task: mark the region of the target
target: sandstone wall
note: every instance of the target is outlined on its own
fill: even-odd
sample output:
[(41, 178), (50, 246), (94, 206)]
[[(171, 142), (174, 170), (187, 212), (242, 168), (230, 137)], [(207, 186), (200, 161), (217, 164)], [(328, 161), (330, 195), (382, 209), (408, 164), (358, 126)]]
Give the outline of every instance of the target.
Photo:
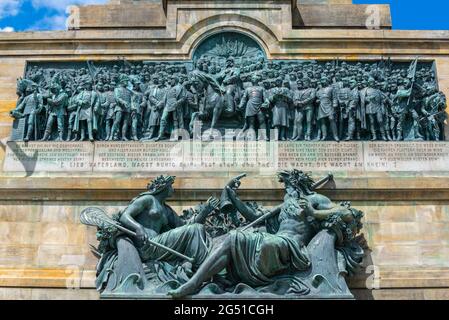
[[(86, 30), (55, 32), (0, 34), (0, 138), (3, 146), (10, 136), (12, 121), (8, 114), (16, 104), (15, 79), (23, 75), (27, 61), (62, 60), (66, 61), (113, 60), (123, 56), (130, 60), (189, 59), (196, 45), (208, 35), (224, 30), (234, 30), (250, 35), (258, 41), (271, 59), (317, 59), (368, 60), (390, 57), (394, 60), (410, 60), (419, 55), (423, 59), (436, 61), (440, 89), (449, 97), (449, 31), (437, 31), (343, 30), (292, 29), (290, 1), (271, 2), (260, 5), (252, 3), (232, 10), (220, 6), (202, 10), (181, 1), (177, 7), (168, 7), (166, 28), (125, 30)], [(31, 176), (3, 171), (4, 148), (0, 148), (0, 298), (98, 298), (93, 288), (95, 259), (89, 251), (88, 244), (95, 244), (95, 231), (79, 224), (78, 217), (84, 207), (92, 205), (106, 207), (111, 213), (125, 205), (134, 196), (141, 191), (155, 174), (72, 173), (68, 175), (57, 173), (39, 173)], [(336, 189), (329, 188), (322, 191), (336, 201), (350, 200), (366, 213), (364, 234), (370, 249), (366, 261), (367, 269), (350, 282), (358, 298), (448, 298), (449, 278), (449, 172), (361, 172), (355, 173), (337, 173), (336, 178)], [(198, 172), (181, 175), (175, 186), (178, 191), (171, 203), (177, 211), (207, 199), (210, 194), (218, 192), (235, 172), (211, 174)], [(282, 199), (281, 186), (271, 177), (252, 177), (247, 178), (242, 188), (242, 198), (250, 200), (258, 200), (267, 205), (274, 205)], [(378, 285), (380, 290), (369, 291), (372, 285)]]

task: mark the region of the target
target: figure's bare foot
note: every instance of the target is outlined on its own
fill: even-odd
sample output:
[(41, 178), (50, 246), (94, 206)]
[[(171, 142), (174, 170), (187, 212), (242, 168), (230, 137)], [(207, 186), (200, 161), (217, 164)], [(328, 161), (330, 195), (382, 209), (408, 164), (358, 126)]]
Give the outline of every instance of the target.
[(168, 292), (168, 295), (175, 299), (180, 299), (193, 294), (195, 293), (195, 287), (191, 285), (188, 282), (177, 289)]

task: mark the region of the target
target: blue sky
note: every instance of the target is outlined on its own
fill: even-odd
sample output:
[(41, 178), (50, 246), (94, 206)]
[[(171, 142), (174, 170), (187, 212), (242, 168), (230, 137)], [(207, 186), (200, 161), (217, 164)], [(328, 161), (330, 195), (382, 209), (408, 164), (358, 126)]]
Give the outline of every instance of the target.
[(449, 30), (449, 0), (353, 0), (353, 3), (358, 4), (390, 4), (392, 17), (393, 27), (394, 29), (415, 30)]
[(66, 10), (69, 5), (73, 4), (77, 5), (106, 3), (108, 0), (0, 0), (0, 29), (20, 31), (54, 30), (61, 30), (66, 29)]
[[(95, 4), (108, 2), (105, 0), (0, 0), (0, 30), (7, 31), (23, 31), (52, 30), (65, 29), (66, 11), (67, 6), (71, 4)], [(418, 30), (422, 29), (433, 30), (449, 30), (449, 0), (353, 0), (354, 3), (361, 4), (379, 4), (383, 3), (390, 4), (392, 13), (393, 23), (393, 29), (407, 29)]]

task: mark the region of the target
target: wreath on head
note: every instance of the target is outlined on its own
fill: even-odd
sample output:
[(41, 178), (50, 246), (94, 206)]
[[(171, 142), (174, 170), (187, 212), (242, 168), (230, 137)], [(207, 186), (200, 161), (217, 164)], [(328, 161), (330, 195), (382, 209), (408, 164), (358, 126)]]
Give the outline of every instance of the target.
[(147, 189), (149, 194), (154, 195), (159, 193), (166, 189), (166, 188), (174, 183), (176, 177), (174, 176), (160, 176), (155, 179), (149, 184), (148, 183)]

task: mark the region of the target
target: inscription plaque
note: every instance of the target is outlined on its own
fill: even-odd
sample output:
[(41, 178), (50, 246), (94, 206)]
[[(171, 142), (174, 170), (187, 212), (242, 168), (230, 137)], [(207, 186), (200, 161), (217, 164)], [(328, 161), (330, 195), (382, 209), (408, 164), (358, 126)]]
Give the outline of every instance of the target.
[(363, 156), (363, 144), (354, 142), (335, 143), (333, 142), (319, 142), (297, 143), (283, 142), (279, 144), (279, 166), (281, 169), (300, 168), (309, 171), (362, 171), (364, 167)]
[(417, 142), (413, 143), (401, 142), (382, 143), (372, 142), (366, 142), (364, 146), (365, 171), (445, 171), (449, 170), (449, 144), (445, 143), (431, 142)]
[(91, 165), (93, 159), (94, 147), (93, 143), (78, 142), (74, 143), (34, 142), (8, 142), (4, 165), (4, 171), (15, 172), (25, 172), (29, 173), (36, 172), (87, 172), (92, 170)]
[(270, 168), (277, 169), (276, 145), (272, 143), (252, 142), (248, 143), (240, 142), (210, 142), (186, 141), (184, 142), (131, 143), (111, 142), (100, 142), (96, 143), (93, 168), (93, 172), (139, 172), (178, 171), (190, 171), (199, 170), (206, 171), (237, 170), (245, 169), (249, 171), (255, 171), (261, 168)]
[(168, 142), (148, 143), (104, 142), (97, 142), (95, 145), (95, 151), (93, 167), (93, 172), (137, 172), (160, 171), (174, 171), (181, 170), (182, 166), (181, 162), (183, 157), (183, 151), (182, 144), (177, 144)]
[(110, 172), (183, 172), (207, 171), (212, 172), (228, 171), (267, 172), (267, 173), (299, 167), (312, 172), (342, 171), (355, 172), (408, 171), (412, 172), (429, 171), (449, 171), (449, 143), (441, 142), (416, 142), (412, 144), (405, 142), (302, 142), (272, 142), (216, 141), (211, 142), (191, 141), (175, 142), (164, 141), (156, 143), (132, 142), (85, 142), (71, 143), (49, 142), (8, 142), (4, 166), (4, 172), (97, 172), (101, 173)]

